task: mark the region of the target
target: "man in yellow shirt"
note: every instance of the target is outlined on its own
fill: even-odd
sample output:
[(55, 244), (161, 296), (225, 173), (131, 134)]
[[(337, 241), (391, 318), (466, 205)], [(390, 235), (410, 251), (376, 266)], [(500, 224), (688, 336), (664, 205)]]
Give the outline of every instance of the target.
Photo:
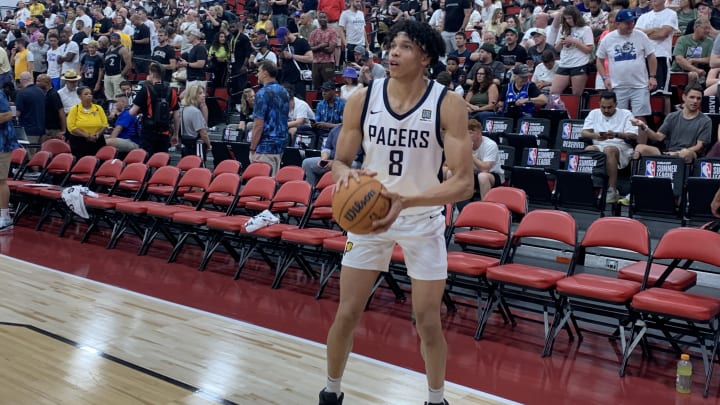
[(43, 15), (43, 11), (45, 10), (45, 6), (41, 3), (40, 3), (36, 0), (30, 0), (30, 4), (28, 6), (29, 11), (32, 17), (33, 16), (34, 17)]
[(32, 76), (32, 62), (34, 61), (33, 54), (26, 49), (26, 41), (22, 38), (17, 38), (15, 41), (15, 47), (12, 49), (10, 62), (14, 67), (14, 78), (19, 83), (21, 72), (29, 72)]

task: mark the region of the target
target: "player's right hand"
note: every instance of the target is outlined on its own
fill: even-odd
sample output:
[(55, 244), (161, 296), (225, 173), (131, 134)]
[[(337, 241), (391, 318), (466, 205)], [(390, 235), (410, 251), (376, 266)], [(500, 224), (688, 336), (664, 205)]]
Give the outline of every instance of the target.
[(333, 176), (336, 180), (336, 183), (334, 187), (334, 192), (339, 190), (341, 188), (345, 188), (348, 186), (350, 179), (352, 179), (357, 182), (359, 182), (361, 176), (365, 175), (368, 176), (373, 177), (377, 175), (377, 172), (369, 170), (359, 169), (353, 169), (346, 166), (342, 169), (338, 169), (339, 165), (333, 165)]

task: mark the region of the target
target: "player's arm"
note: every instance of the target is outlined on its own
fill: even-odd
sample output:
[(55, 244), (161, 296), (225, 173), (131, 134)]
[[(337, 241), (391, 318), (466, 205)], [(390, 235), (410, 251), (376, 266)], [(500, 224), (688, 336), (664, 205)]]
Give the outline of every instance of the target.
[(363, 136), (361, 118), (361, 113), (368, 88), (361, 88), (355, 92), (348, 100), (344, 109), (345, 113), (343, 117), (343, 125), (335, 147), (335, 158), (332, 167), (333, 178), (336, 182), (336, 187), (346, 187), (349, 177), (359, 178), (359, 175), (364, 173), (371, 174), (370, 172), (359, 171), (351, 169), (352, 164), (362, 143)]

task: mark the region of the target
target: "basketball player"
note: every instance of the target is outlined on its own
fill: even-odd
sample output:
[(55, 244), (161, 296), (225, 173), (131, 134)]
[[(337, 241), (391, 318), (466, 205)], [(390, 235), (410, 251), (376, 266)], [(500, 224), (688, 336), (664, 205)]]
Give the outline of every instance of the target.
[[(445, 50), (442, 38), (430, 25), (409, 19), (395, 23), (387, 35), (389, 54), (389, 78), (376, 80), (350, 97), (346, 105), (343, 128), (336, 147), (336, 158), (332, 169), (337, 188), (346, 187), (349, 182), (363, 174), (374, 175), (388, 189), (383, 194), (391, 200), (391, 209), (386, 217), (373, 223), (374, 233), (367, 235), (349, 234), (340, 277), (340, 301), (335, 320), (328, 334), (327, 351), (328, 371), (327, 386), (320, 393), (320, 405), (341, 404), (344, 396), (341, 390), (341, 379), (353, 341), (353, 334), (375, 282), (381, 272), (387, 271), (395, 242), (402, 247), (412, 285), (413, 312), (416, 318), (416, 328), (421, 340), (420, 351), (424, 359), (428, 382), (428, 404), (447, 404), (444, 398), (445, 367), (447, 347), (441, 327), (440, 308), (447, 275), (446, 247), (443, 234), (445, 227), (442, 212), (443, 204), (464, 200), (470, 197), (473, 191), (473, 168), (467, 125), (468, 121), (464, 101), (457, 95), (425, 76), (427, 66), (435, 64)], [(449, 168), (454, 174), (448, 181), (440, 183), (438, 177), (443, 161), (443, 151)], [(361, 143), (366, 154), (362, 169), (350, 169)]]

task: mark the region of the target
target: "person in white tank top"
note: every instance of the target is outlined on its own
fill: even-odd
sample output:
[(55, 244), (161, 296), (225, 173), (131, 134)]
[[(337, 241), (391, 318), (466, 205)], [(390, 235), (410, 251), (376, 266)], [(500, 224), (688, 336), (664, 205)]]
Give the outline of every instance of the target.
[[(426, 23), (403, 19), (393, 25), (385, 39), (389, 47), (389, 78), (376, 80), (353, 94), (346, 104), (342, 131), (337, 142), (335, 159), (332, 169), (337, 188), (345, 187), (361, 175), (374, 175), (388, 189), (382, 193), (392, 201), (388, 216), (373, 223), (375, 231), (367, 236), (349, 233), (340, 276), (340, 304), (327, 340), (328, 374), (326, 387), (320, 392), (320, 405), (342, 404), (341, 380), (348, 355), (352, 346), (353, 334), (374, 284), (381, 272), (387, 272), (393, 248), (397, 244), (402, 248), (413, 289), (413, 308), (428, 380), (428, 405), (447, 404), (444, 395), (445, 366), (447, 347), (442, 330), (440, 313), (447, 272), (447, 252), (444, 238), (445, 222), (442, 213), (442, 205), (470, 198), (473, 191), (473, 167), (467, 126), (468, 122), (464, 99), (424, 75), (428, 66), (437, 62), (438, 57), (445, 54), (445, 45), (439, 33)], [(455, 175), (442, 184), (438, 179), (443, 163), (443, 152), (447, 165)], [(352, 169), (351, 165), (361, 144), (365, 152), (362, 169)]]

